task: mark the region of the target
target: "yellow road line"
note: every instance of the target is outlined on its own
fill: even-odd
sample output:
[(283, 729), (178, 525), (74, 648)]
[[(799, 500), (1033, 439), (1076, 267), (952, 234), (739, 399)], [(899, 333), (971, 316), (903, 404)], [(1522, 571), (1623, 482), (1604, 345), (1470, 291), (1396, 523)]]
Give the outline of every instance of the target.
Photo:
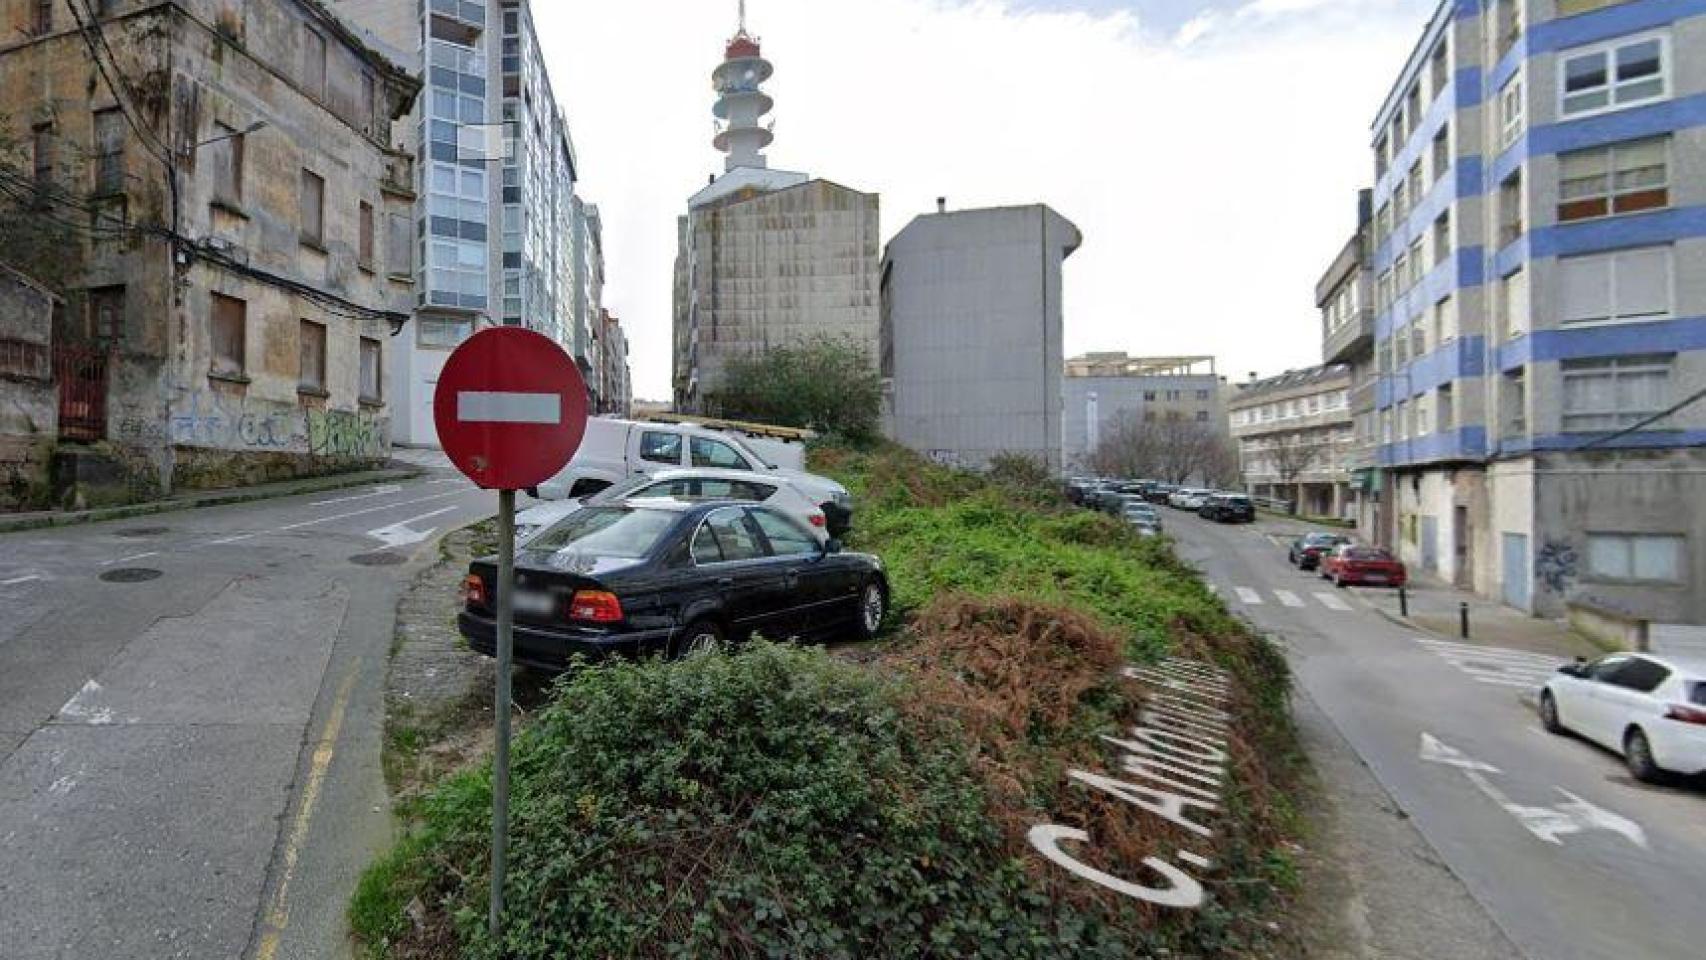
[(331, 709), (323, 734), (315, 748), (299, 808), (283, 851), (283, 867), (275, 893), (265, 915), (263, 932), (256, 955), (256, 960), (274, 960), (289, 919), (287, 896), (291, 882), (330, 763), (335, 753), (336, 743), (360, 665), (359, 659), (341, 684)]

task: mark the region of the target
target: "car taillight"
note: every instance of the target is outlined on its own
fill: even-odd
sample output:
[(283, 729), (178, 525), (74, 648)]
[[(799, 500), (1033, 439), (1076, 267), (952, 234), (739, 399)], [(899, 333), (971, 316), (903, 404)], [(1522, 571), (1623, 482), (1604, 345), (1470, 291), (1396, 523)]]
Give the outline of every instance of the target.
[(1706, 708), (1679, 704), (1673, 704), (1668, 707), (1665, 716), (1669, 719), (1691, 724), (1706, 725)]
[(487, 597), (484, 582), (479, 576), (471, 574), (463, 580), (460, 592), (461, 598), (465, 606), (476, 606), (483, 607), (487, 605)]
[(812, 526), (820, 528), (826, 527), (827, 521), (825, 515), (820, 512), (815, 512), (809, 515), (808, 520)]
[(568, 606), (569, 619), (586, 622), (599, 623), (614, 623), (623, 620), (623, 612), (619, 599), (612, 593), (605, 591), (580, 590), (574, 594)]

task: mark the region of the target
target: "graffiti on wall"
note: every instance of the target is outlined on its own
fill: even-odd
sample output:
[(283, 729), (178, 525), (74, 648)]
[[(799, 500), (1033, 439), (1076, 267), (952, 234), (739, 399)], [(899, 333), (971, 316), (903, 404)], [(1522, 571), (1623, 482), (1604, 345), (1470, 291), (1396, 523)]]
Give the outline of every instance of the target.
[[(389, 447), (389, 419), (382, 416), (346, 411), (306, 409), (299, 406), (232, 395), (196, 391), (188, 392), (172, 405), (164, 432), (173, 444), (253, 452), (300, 453), (323, 457), (359, 459), (385, 457)], [(128, 418), (120, 422), (121, 435), (140, 440), (157, 439), (149, 434), (160, 428), (138, 418)]]
[(1536, 573), (1545, 588), (1554, 593), (1562, 594), (1566, 592), (1571, 582), (1576, 579), (1578, 559), (1574, 546), (1567, 540), (1547, 540), (1536, 554), (1535, 567)]

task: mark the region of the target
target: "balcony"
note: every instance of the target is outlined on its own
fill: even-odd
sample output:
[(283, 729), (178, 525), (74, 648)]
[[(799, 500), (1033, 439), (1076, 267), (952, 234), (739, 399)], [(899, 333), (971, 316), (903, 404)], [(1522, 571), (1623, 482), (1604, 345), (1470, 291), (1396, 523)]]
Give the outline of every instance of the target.
[(1373, 338), (1373, 312), (1371, 308), (1362, 308), (1343, 324), (1325, 334), (1323, 340), (1323, 361), (1328, 364), (1349, 363), (1355, 362), (1360, 356), (1371, 351)]

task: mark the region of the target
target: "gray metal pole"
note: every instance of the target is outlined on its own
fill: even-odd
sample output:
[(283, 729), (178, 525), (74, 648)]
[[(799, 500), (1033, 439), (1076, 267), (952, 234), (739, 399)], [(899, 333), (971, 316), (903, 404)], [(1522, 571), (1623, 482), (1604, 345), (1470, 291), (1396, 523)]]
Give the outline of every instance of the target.
[(503, 489), (500, 493), (496, 627), (497, 662), (494, 707), (496, 726), (496, 744), (493, 773), (493, 822), (489, 932), (494, 943), (501, 944), (502, 933), (503, 889), (506, 871), (508, 812), (510, 788), (510, 756), (512, 697), (511, 681), (513, 649), (514, 523), (515, 491)]

